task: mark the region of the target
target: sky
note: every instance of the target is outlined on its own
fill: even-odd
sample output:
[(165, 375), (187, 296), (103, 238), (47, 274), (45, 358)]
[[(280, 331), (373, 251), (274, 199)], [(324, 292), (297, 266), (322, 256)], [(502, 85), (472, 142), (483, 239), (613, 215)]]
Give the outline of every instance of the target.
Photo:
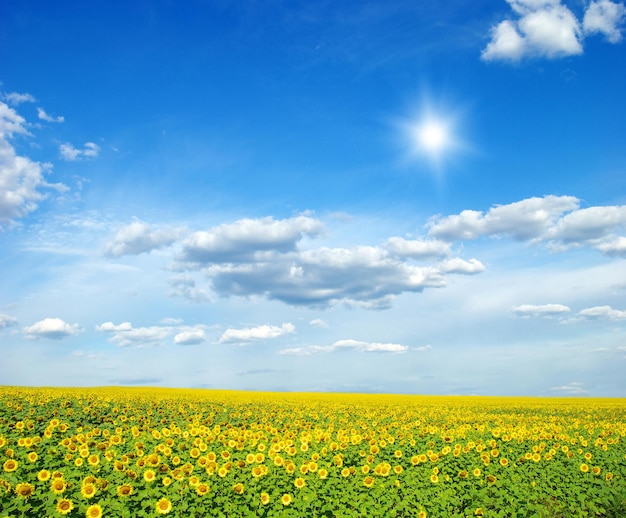
[(24, 0), (0, 5), (0, 385), (41, 386), (138, 385), (248, 390), (491, 395), (626, 397), (626, 43), (626, 6), (612, 0), (476, 0), (469, 11), (465, 1), (362, 0), (358, 1), (214, 0), (98, 2)]

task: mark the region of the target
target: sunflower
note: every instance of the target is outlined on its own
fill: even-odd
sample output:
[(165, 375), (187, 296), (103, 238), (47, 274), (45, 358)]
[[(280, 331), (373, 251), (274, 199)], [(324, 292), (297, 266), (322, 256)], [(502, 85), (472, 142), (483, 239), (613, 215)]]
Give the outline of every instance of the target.
[(29, 462), (34, 462), (37, 460), (38, 456), (36, 452), (30, 452), (29, 454), (28, 452), (27, 458)]
[(56, 507), (56, 509), (60, 514), (65, 515), (70, 513), (74, 507), (74, 506), (71, 500), (65, 499), (61, 499), (57, 502)]
[(124, 484), (122, 485), (117, 487), (117, 492), (118, 496), (122, 497), (126, 497), (131, 495), (133, 492), (133, 486), (129, 484)]
[(3, 470), (6, 472), (15, 472), (18, 467), (18, 462), (13, 459), (8, 459), (3, 465)]
[(155, 471), (150, 469), (148, 469), (143, 473), (143, 477), (146, 482), (150, 483), (154, 481), (156, 476)]
[(204, 483), (199, 483), (195, 488), (196, 493), (200, 496), (204, 496), (205, 495), (209, 492), (210, 488), (208, 484)]
[(430, 477), (430, 481), (433, 483), (437, 483), (439, 482), (439, 478), (437, 474), (432, 474)]
[(92, 483), (87, 483), (82, 486), (81, 490), (81, 494), (83, 497), (88, 499), (94, 497), (97, 491), (97, 490), (96, 486)]
[(85, 516), (87, 518), (101, 518), (103, 513), (102, 507), (98, 504), (94, 504), (94, 505), (89, 506), (86, 511)]
[(261, 501), (262, 505), (266, 505), (269, 504), (270, 500), (270, 497), (268, 493), (264, 492), (262, 493), (261, 494)]
[(243, 494), (244, 490), (244, 486), (242, 483), (238, 483), (233, 486), (233, 491), (237, 493), (238, 494)]
[(159, 514), (167, 514), (171, 512), (172, 508), (172, 504), (168, 499), (164, 497), (159, 500), (156, 504), (156, 512)]
[(17, 495), (23, 498), (27, 498), (33, 495), (34, 493), (34, 487), (32, 484), (28, 483), (18, 483), (15, 488), (15, 491)]
[(306, 486), (306, 482), (305, 481), (302, 477), (297, 477), (294, 482), (294, 486), (299, 489), (300, 489)]
[(363, 481), (363, 483), (366, 487), (371, 488), (374, 484), (375, 480), (373, 477), (369, 476), (367, 476)]
[(580, 471), (584, 473), (587, 473), (589, 470), (589, 468), (587, 464), (584, 463), (580, 465)]
[(509, 462), (508, 459), (504, 458), (501, 458), (499, 462), (504, 467), (508, 466)]
[(46, 481), (50, 479), (51, 475), (50, 471), (46, 470), (47, 469), (43, 469), (41, 470), (40, 470), (37, 476), (38, 480), (42, 482)]
[(472, 473), (475, 477), (479, 477), (481, 475), (481, 471), (480, 468), (475, 468)]
[(67, 486), (66, 482), (63, 479), (59, 478), (53, 478), (51, 482), (50, 488), (51, 490), (54, 494), (62, 494), (65, 490)]
[(284, 494), (281, 498), (281, 503), (285, 506), (290, 505), (292, 501), (292, 498), (290, 494)]
[(93, 454), (89, 456), (87, 462), (92, 466), (96, 466), (99, 464), (100, 460), (99, 456), (94, 454)]
[(318, 474), (319, 478), (322, 479), (326, 479), (328, 475), (328, 471), (326, 469), (322, 468), (323, 469), (319, 469)]
[(601, 468), (598, 466), (594, 466), (592, 469), (592, 473), (595, 475), (599, 475), (601, 471)]

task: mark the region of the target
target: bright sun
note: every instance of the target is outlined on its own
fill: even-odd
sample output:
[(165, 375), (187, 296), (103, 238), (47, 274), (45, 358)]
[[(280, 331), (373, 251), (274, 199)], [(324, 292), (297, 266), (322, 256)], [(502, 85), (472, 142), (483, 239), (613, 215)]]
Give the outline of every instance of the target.
[(447, 129), (442, 123), (433, 120), (423, 123), (418, 129), (417, 135), (420, 146), (429, 152), (438, 153), (442, 151), (447, 146), (449, 141)]

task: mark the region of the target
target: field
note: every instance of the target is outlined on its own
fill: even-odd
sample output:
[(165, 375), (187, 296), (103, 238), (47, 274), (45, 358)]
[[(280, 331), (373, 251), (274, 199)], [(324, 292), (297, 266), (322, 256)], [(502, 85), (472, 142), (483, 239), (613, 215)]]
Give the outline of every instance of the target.
[(379, 517), (531, 517), (626, 516), (626, 399), (556, 399), (269, 393), (136, 388), (40, 389), (0, 387), (0, 517), (135, 517), (169, 515), (179, 517), (297, 517)]

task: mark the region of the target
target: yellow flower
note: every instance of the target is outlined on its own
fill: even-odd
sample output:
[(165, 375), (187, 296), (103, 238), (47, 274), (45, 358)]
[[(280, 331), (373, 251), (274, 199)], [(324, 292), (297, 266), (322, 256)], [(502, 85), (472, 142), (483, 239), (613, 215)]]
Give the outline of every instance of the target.
[(438, 483), (439, 480), (438, 475), (434, 474), (433, 473), (430, 477), (430, 481), (433, 483)]
[(594, 466), (592, 469), (592, 473), (595, 475), (599, 475), (601, 471), (601, 468), (598, 466)]
[(345, 478), (346, 476), (347, 478), (350, 474), (350, 469), (348, 468), (343, 468), (341, 472), (341, 476)]
[(270, 497), (268, 493), (264, 492), (262, 493), (261, 494), (261, 501), (262, 505), (266, 505), (269, 504), (270, 500)]
[(245, 489), (243, 484), (242, 483), (238, 483), (233, 486), (233, 491), (237, 493), (238, 494), (243, 494), (244, 490)]
[(18, 462), (13, 459), (8, 459), (3, 465), (3, 470), (6, 472), (15, 472), (18, 466)]
[(159, 514), (168, 514), (172, 509), (172, 504), (168, 499), (164, 497), (159, 500), (156, 504), (156, 512)]
[(375, 481), (374, 477), (368, 476), (363, 480), (363, 483), (366, 487), (371, 488), (373, 485)]
[(38, 456), (36, 452), (30, 452), (29, 454), (28, 452), (27, 458), (29, 461), (30, 462), (34, 462), (37, 460)]
[(57, 503), (56, 508), (57, 512), (58, 512), (63, 515), (69, 514), (72, 510), (74, 506), (71, 500), (65, 499), (60, 499)]
[(326, 469), (322, 468), (323, 469), (319, 469), (318, 474), (319, 478), (322, 479), (326, 479), (328, 475), (328, 471)]
[(292, 500), (292, 498), (290, 494), (284, 494), (281, 498), (281, 503), (285, 506), (291, 504)]
[(143, 475), (144, 480), (149, 483), (154, 481), (156, 476), (155, 472), (156, 471), (149, 469), (145, 471)]
[(85, 516), (87, 518), (101, 518), (103, 513), (102, 508), (100, 505), (96, 504), (89, 506), (86, 511)]
[(40, 470), (37, 476), (38, 480), (43, 482), (49, 480), (51, 475), (50, 471), (49, 471), (45, 469), (41, 469), (43, 470)]
[(91, 483), (87, 483), (82, 486), (81, 491), (81, 495), (86, 498), (88, 499), (94, 497), (97, 491), (97, 489), (95, 485)]
[(18, 483), (15, 488), (15, 491), (17, 495), (23, 498), (27, 498), (33, 495), (34, 493), (34, 487), (32, 484), (28, 483)]
[(472, 472), (475, 477), (479, 477), (481, 474), (481, 470), (479, 468), (475, 468)]
[(504, 458), (501, 458), (499, 462), (504, 467), (508, 466), (509, 462), (508, 459)]
[(122, 485), (117, 487), (117, 495), (121, 497), (125, 497), (130, 496), (133, 492), (133, 486), (129, 484), (124, 484)]
[(60, 478), (53, 478), (51, 482), (51, 484), (50, 488), (53, 493), (58, 494), (62, 494), (65, 490), (67, 486), (64, 480)]
[(305, 487), (306, 483), (304, 479), (300, 477), (295, 479), (294, 484), (296, 488), (300, 489), (304, 487)]
[(93, 454), (88, 457), (88, 463), (93, 466), (97, 466), (99, 464), (100, 460), (99, 456), (94, 454)]
[(196, 493), (200, 496), (204, 496), (205, 495), (209, 492), (210, 488), (208, 484), (204, 483), (199, 483), (195, 488)]
[(589, 468), (587, 464), (584, 463), (580, 465), (580, 471), (584, 473), (587, 473), (589, 470)]

